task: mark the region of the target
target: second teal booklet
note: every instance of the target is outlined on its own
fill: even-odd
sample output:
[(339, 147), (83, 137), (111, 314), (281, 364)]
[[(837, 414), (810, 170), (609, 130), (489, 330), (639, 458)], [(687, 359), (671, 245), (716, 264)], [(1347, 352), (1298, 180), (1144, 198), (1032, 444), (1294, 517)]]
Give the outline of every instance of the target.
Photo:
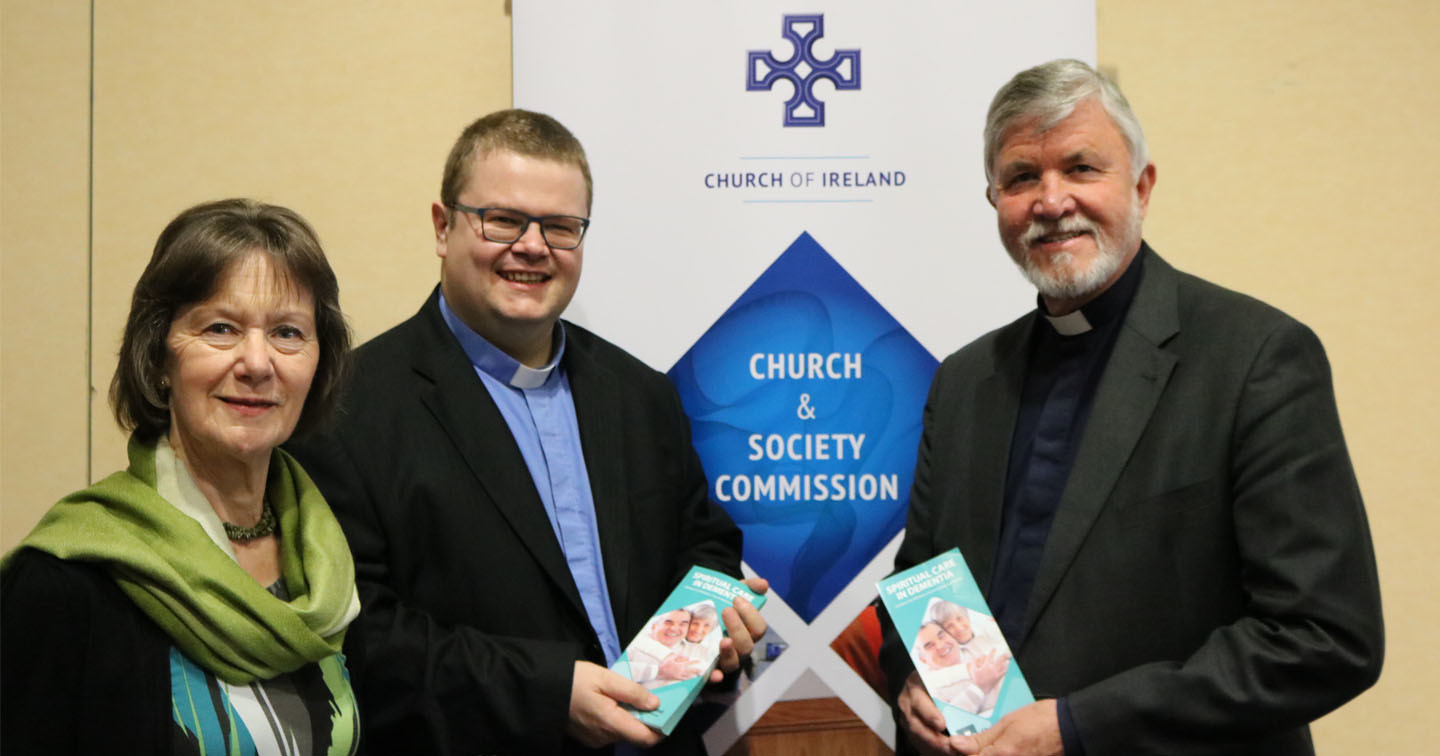
[(718, 660), (720, 640), (725, 631), (719, 613), (734, 602), (735, 597), (742, 596), (758, 609), (764, 604), (766, 596), (751, 592), (741, 581), (714, 570), (694, 566), (656, 611), (612, 666), (612, 670), (649, 688), (661, 700), (658, 708), (649, 712), (632, 711), (637, 718), (653, 729), (669, 735), (708, 680)]
[(970, 734), (989, 728), (1005, 714), (1035, 700), (959, 550), (952, 549), (925, 562), (881, 580), (876, 586), (898, 634), (905, 642), (919, 676), (944, 717), (950, 734)]

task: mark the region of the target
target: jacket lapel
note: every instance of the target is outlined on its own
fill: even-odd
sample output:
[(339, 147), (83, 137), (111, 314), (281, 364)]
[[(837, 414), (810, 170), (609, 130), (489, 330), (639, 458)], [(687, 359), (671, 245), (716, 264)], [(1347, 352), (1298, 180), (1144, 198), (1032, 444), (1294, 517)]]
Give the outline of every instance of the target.
[(1053, 522), (1028, 603), (1025, 626), (1026, 636), (1050, 600), (1110, 496), (1138, 440), (1146, 428), (1177, 362), (1176, 356), (1162, 347), (1179, 329), (1175, 273), (1164, 261), (1151, 252), (1144, 263), (1143, 277), (1098, 386), (1087, 426)]
[(576, 328), (567, 323), (567, 351), (564, 359), (574, 402), (587, 474), (589, 478), (605, 574), (613, 615), (622, 632), (629, 614), (627, 604), (629, 579), (627, 555), (631, 553), (629, 524), (626, 519), (626, 469), (620, 450), (624, 448), (623, 435), (626, 431), (621, 414), (621, 395), (616, 376), (592, 357), (589, 340)]
[(987, 596), (1002, 527), (1005, 487), (1010, 452), (1027, 362), (1027, 349), (1036, 320), (1032, 314), (1010, 328), (997, 339), (993, 372), (981, 380), (977, 390), (977, 400), (973, 428), (993, 430), (994, 435), (987, 440), (968, 433), (974, 445), (974, 474), (967, 476), (973, 487), (968, 493), (970, 505), (961, 509), (972, 513), (967, 534), (962, 534), (963, 549), (977, 584)]
[[(466, 466), (497, 510), (506, 518), (516, 537), (583, 617), (583, 604), (523, 456), (498, 408), (440, 314), (437, 293), (426, 304), (421, 314), (424, 322), (419, 336), (425, 342), (417, 348), (414, 369), (421, 379), (420, 399), (465, 460)], [(476, 506), (476, 502), (454, 501), (455, 506)], [(460, 485), (459, 491), (471, 490)]]

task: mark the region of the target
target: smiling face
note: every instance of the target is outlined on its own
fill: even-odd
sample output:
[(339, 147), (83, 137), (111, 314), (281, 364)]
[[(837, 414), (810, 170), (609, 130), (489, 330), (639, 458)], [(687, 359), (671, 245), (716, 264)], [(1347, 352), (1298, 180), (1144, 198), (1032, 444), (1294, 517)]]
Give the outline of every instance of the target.
[(944, 629), (951, 638), (962, 644), (967, 643), (975, 636), (968, 615), (963, 610), (942, 623)]
[(191, 465), (227, 459), (255, 462), (267, 460), (271, 451), (290, 436), (298, 420), (319, 361), (312, 296), (276, 273), (267, 254), (257, 252), (240, 259), (223, 276), (210, 298), (178, 309), (166, 339), (170, 357), (166, 374), (170, 389), (170, 443)]
[(668, 649), (686, 637), (690, 622), (690, 614), (684, 610), (673, 610), (658, 617), (652, 624), (652, 637)]
[[(491, 242), (483, 237), (479, 217), (449, 209), (437, 203), (431, 207), (438, 255), (442, 260), (442, 287), (447, 303), (468, 326), (518, 361), (536, 368), (549, 360), (553, 326), (573, 297), (581, 274), (583, 245), (573, 250), (554, 250), (547, 245), (537, 224), (531, 224), (517, 241), (507, 244)], [(475, 157), (468, 183), (456, 201), (473, 207), (513, 209), (533, 216), (566, 215), (585, 217), (588, 213), (584, 174), (574, 165), (500, 150)]]
[(1100, 294), (1119, 277), (1139, 250), (1142, 225), (1155, 175), (1153, 164), (1146, 166), (1138, 177), (1131, 175), (1130, 151), (1122, 135), (1100, 103), (1093, 99), (1079, 103), (1069, 117), (1046, 131), (1037, 130), (1033, 121), (1020, 123), (1007, 133), (995, 162), (995, 185), (991, 193), (1003, 245), (1042, 295), (1052, 315), (1067, 313)]
[(686, 640), (691, 643), (700, 643), (711, 631), (715, 625), (714, 619), (698, 616), (691, 616), (686, 637)]
[(938, 624), (928, 621), (920, 629), (917, 640), (922, 660), (933, 669), (938, 669), (953, 666), (961, 661), (960, 645)]

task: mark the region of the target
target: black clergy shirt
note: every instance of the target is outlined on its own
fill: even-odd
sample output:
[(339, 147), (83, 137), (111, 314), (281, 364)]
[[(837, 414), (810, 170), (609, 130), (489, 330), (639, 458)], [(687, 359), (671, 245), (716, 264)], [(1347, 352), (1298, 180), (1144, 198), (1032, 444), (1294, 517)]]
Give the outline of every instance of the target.
[[(1043, 301), (1038, 302), (1040, 322), (1033, 328), (1028, 366), (1009, 454), (1000, 540), (988, 594), (989, 604), (1010, 647), (1017, 650), (1023, 642), (1024, 623), (1029, 597), (1044, 551), (1045, 544), (1090, 414), (1093, 397), (1141, 277), (1145, 252), (1143, 247), (1120, 278), (1106, 291), (1073, 313), (1058, 317), (1047, 315)], [(1081, 751), (1064, 698), (1057, 705), (1066, 753), (1073, 756)]]

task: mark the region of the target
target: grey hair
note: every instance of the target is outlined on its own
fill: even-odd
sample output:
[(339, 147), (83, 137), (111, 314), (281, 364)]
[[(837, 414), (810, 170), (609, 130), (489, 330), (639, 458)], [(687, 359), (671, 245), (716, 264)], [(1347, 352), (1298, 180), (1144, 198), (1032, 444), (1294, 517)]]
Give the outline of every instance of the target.
[(713, 623), (718, 623), (718, 616), (714, 605), (708, 601), (700, 601), (685, 608), (691, 615), (693, 619), (698, 618), (708, 620)]
[(969, 612), (967, 608), (952, 602), (936, 598), (930, 603), (923, 619), (927, 623), (932, 622), (941, 624), (958, 616), (969, 618)]
[(995, 189), (994, 164), (1008, 131), (1020, 121), (1036, 121), (1039, 132), (1048, 131), (1070, 116), (1079, 104), (1092, 98), (1098, 100), (1120, 132), (1130, 151), (1132, 178), (1139, 176), (1149, 162), (1148, 150), (1141, 125), (1126, 98), (1112, 79), (1082, 61), (1074, 59), (1057, 59), (1025, 70), (1017, 74), (996, 93), (988, 110), (984, 134), (984, 167), (988, 190), (993, 200)]

